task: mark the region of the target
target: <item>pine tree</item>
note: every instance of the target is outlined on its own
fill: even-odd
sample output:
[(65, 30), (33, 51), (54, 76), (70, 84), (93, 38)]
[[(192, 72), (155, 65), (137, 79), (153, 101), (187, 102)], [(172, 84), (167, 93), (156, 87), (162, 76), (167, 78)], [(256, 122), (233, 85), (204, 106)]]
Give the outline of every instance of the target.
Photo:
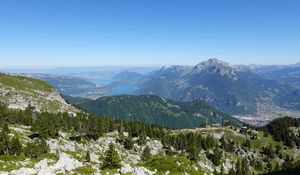
[(139, 145), (143, 145), (146, 144), (146, 137), (144, 133), (141, 133), (139, 137), (138, 143)]
[(134, 145), (134, 143), (131, 137), (129, 135), (129, 137), (125, 139), (124, 144), (124, 148), (128, 150), (132, 150), (132, 149)]
[(174, 153), (169, 145), (164, 145), (164, 147), (166, 155), (172, 156)]
[(212, 162), (215, 164), (213, 165), (219, 166), (220, 164), (220, 160), (222, 156), (222, 151), (216, 148), (215, 150), (214, 148), (214, 153), (212, 157)]
[(115, 149), (114, 143), (113, 145), (112, 142), (109, 146), (109, 149), (105, 152), (105, 156), (104, 161), (102, 167), (102, 169), (113, 169), (120, 168), (121, 166), (120, 162), (120, 158), (116, 150)]
[(88, 150), (85, 157), (85, 161), (87, 162), (91, 162), (90, 152)]
[(10, 145), (9, 141), (10, 143), (9, 135), (8, 135), (10, 132), (8, 125), (8, 124), (9, 123), (5, 122), (2, 128), (0, 135), (0, 154), (7, 154), (8, 156), (9, 152), (9, 143)]
[(41, 155), (45, 154), (49, 151), (49, 147), (46, 142), (45, 139), (37, 139), (33, 142), (28, 142), (26, 148), (24, 149), (25, 155), (26, 157), (35, 158), (39, 157)]
[(222, 149), (225, 149), (226, 147), (226, 141), (224, 135), (220, 138), (221, 147), (220, 145), (221, 150)]
[(12, 140), (10, 144), (10, 153), (14, 155), (20, 155), (22, 152), (22, 144), (21, 144), (19, 139), (16, 135)]
[(143, 159), (141, 160), (145, 162), (150, 160), (151, 156), (151, 150), (149, 146), (146, 146), (146, 147), (143, 152), (142, 155), (141, 159)]
[(195, 161), (199, 160), (199, 149), (195, 146), (197, 145), (192, 144), (194, 145), (189, 146), (187, 151), (188, 153), (188, 158), (193, 161)]

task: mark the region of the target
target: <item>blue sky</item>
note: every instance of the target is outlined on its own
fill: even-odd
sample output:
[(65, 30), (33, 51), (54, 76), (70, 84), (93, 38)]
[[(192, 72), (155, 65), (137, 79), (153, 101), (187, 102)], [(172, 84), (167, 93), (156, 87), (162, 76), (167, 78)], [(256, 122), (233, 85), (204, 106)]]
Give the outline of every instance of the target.
[(193, 65), (208, 58), (216, 57), (234, 64), (291, 64), (300, 61), (300, 0), (209, 0), (205, 1), (179, 0), (54, 0), (0, 0), (0, 67), (44, 67), (67, 66), (138, 66), (171, 65), (176, 64)]

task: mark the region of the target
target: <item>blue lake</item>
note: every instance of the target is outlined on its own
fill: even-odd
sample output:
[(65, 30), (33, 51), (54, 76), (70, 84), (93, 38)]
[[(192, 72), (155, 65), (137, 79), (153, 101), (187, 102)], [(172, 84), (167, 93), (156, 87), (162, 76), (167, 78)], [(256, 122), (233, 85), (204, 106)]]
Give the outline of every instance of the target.
[(110, 90), (110, 94), (113, 95), (127, 94), (131, 94), (135, 92), (137, 89), (138, 91), (138, 88), (134, 86), (124, 85), (119, 85), (115, 87)]

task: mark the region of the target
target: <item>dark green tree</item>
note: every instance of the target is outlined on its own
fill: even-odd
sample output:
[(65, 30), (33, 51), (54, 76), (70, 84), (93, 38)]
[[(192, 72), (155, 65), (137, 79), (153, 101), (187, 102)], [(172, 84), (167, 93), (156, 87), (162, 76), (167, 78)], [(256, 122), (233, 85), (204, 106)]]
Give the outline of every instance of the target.
[(220, 162), (222, 155), (222, 151), (220, 149), (216, 148), (215, 150), (214, 148), (214, 154), (212, 156), (212, 161), (214, 165), (219, 166), (221, 162)]
[(19, 139), (16, 135), (12, 140), (10, 144), (10, 154), (16, 155), (20, 155), (22, 152), (22, 144), (21, 144)]
[(149, 146), (146, 146), (145, 149), (144, 149), (141, 157), (142, 161), (146, 162), (150, 160), (151, 156), (151, 150)]
[(45, 139), (36, 139), (34, 140), (36, 141), (27, 143), (27, 145), (24, 152), (26, 157), (35, 158), (39, 157), (41, 155), (48, 153), (49, 149), (49, 147), (46, 142)]
[(10, 152), (9, 151), (10, 142), (9, 135), (8, 135), (10, 132), (8, 125), (8, 124), (9, 123), (5, 122), (2, 127), (0, 135), (0, 154), (7, 154), (7, 156)]
[(189, 145), (187, 150), (188, 154), (188, 158), (193, 161), (198, 161), (199, 159), (199, 152), (200, 154), (199, 150), (195, 144), (194, 144), (190, 146)]
[(90, 151), (87, 151), (85, 158), (86, 163), (87, 162), (91, 162), (91, 160)]
[(128, 150), (132, 150), (132, 149), (134, 145), (134, 143), (131, 137), (129, 135), (129, 137), (125, 139), (124, 144), (124, 148)]
[(49, 138), (54, 138), (58, 136), (59, 126), (58, 128), (57, 123), (60, 121), (51, 120), (50, 116), (48, 116), (44, 114), (40, 114), (33, 123), (31, 127), (31, 131), (34, 133), (40, 135), (38, 136), (44, 139)]
[(105, 152), (105, 156), (104, 161), (102, 167), (102, 169), (116, 169), (121, 167), (120, 160), (120, 158), (116, 150), (115, 149), (114, 143), (113, 145), (112, 142), (109, 146), (109, 149)]

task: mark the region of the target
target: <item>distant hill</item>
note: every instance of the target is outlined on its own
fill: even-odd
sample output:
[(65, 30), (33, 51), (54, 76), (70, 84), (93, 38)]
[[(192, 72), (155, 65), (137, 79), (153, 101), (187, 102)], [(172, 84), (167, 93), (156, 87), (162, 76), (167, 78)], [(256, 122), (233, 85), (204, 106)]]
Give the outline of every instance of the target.
[(80, 99), (72, 97), (64, 97), (68, 102), (73, 104), (95, 115), (100, 116), (107, 116), (116, 118), (120, 119), (141, 121), (146, 123), (155, 124), (171, 128), (189, 128), (198, 127), (206, 123), (209, 124), (219, 124), (222, 120), (231, 122), (233, 124), (240, 125), (241, 122), (222, 112), (210, 106), (206, 102), (199, 100), (188, 102), (177, 102), (156, 96), (152, 95), (143, 95), (139, 96), (129, 95), (121, 95), (119, 96), (103, 97), (96, 100)]
[(57, 113), (58, 112), (74, 112), (79, 111), (73, 107), (65, 102), (64, 100), (54, 88), (46, 82), (26, 77), (12, 75), (0, 73), (0, 102), (6, 105), (10, 108), (17, 109), (25, 109), (29, 106), (33, 107), (38, 111), (44, 111)]

